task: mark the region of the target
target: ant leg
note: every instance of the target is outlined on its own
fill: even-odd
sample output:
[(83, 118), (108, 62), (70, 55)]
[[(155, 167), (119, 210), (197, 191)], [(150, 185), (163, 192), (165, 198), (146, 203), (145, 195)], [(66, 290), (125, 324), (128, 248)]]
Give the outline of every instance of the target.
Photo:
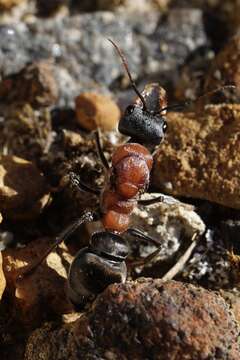
[(145, 265), (153, 260), (159, 253), (161, 249), (161, 247), (157, 247), (159, 248), (153, 252), (149, 255), (143, 258), (141, 258), (138, 260), (134, 261), (131, 263), (130, 264), (131, 267), (133, 267)]
[(166, 195), (162, 194), (161, 195), (155, 198), (143, 200), (138, 200), (138, 204), (143, 206), (147, 206), (160, 202), (162, 202), (169, 205), (178, 204), (180, 203), (180, 201), (171, 196)]
[(67, 227), (56, 237), (54, 242), (53, 243), (44, 253), (40, 258), (39, 260), (38, 260), (29, 267), (21, 274), (19, 275), (18, 280), (22, 279), (26, 276), (30, 275), (44, 260), (60, 243), (64, 241), (82, 224), (86, 222), (90, 222), (94, 220), (95, 216), (95, 214), (89, 211), (87, 211), (78, 219), (74, 221)]
[(106, 170), (109, 170), (109, 164), (104, 154), (101, 144), (100, 137), (100, 133), (98, 128), (94, 133), (97, 149), (99, 156), (103, 165)]
[(96, 195), (99, 196), (101, 192), (100, 189), (94, 189), (90, 187), (81, 181), (79, 176), (72, 172), (69, 175), (71, 183), (76, 186), (77, 186), (79, 190), (82, 190)]
[(134, 236), (142, 240), (144, 240), (151, 243), (156, 246), (159, 246), (160, 244), (160, 242), (158, 240), (151, 237), (145, 234), (145, 233), (138, 229), (134, 228), (129, 228), (129, 229), (125, 231), (130, 235)]

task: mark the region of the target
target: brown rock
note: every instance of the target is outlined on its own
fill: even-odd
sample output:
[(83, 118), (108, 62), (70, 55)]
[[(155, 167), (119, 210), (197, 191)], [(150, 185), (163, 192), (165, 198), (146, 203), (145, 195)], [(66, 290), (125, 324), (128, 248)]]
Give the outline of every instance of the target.
[(86, 359), (132, 359), (187, 360), (219, 359), (238, 360), (240, 355), (239, 346), (237, 341), (239, 329), (234, 318), (223, 299), (215, 294), (204, 289), (187, 284), (171, 281), (165, 283), (160, 280), (142, 279), (136, 282), (129, 282), (125, 284), (115, 284), (109, 287), (99, 296), (91, 310), (82, 316), (74, 323), (59, 328), (47, 325), (33, 333), (28, 342), (25, 356), (25, 360), (38, 360), (40, 351), (43, 359), (47, 360), (54, 359), (59, 360), (64, 358), (73, 360)]
[(6, 286), (6, 282), (4, 274), (2, 267), (2, 254), (0, 251), (0, 301), (1, 299)]
[(45, 320), (73, 311), (72, 306), (69, 302), (65, 292), (67, 273), (68, 268), (72, 258), (67, 251), (65, 246), (61, 245), (56, 252), (51, 253), (43, 263), (32, 274), (27, 276), (22, 279), (18, 280), (18, 276), (22, 274), (26, 269), (39, 259), (42, 254), (48, 249), (51, 244), (51, 240), (44, 238), (33, 241), (24, 248), (18, 249), (8, 249), (3, 252), (3, 267), (7, 283), (7, 291), (13, 305), (18, 310), (18, 318), (27, 326), (33, 328)]
[(235, 317), (239, 324), (240, 326), (240, 293), (238, 288), (234, 288), (234, 289), (227, 291), (221, 290), (221, 295), (229, 305)]
[(26, 2), (26, 0), (0, 0), (0, 10), (8, 10), (15, 6), (20, 4), (21, 3)]
[(40, 107), (44, 107), (54, 105), (58, 98), (58, 89), (53, 73), (53, 67), (50, 62), (44, 61), (40, 61), (31, 64), (27, 66), (22, 70), (18, 73), (5, 78), (4, 78), (0, 84), (0, 98), (2, 103), (24, 102), (28, 103), (37, 108)]
[(33, 218), (41, 212), (49, 199), (48, 187), (44, 177), (34, 164), (21, 158), (14, 156), (0, 155), (0, 209), (3, 214), (14, 219), (29, 218)]
[(3, 150), (7, 148), (8, 154), (12, 154), (37, 163), (39, 162), (42, 155), (47, 153), (52, 141), (52, 136), (51, 117), (49, 109), (45, 108), (44, 109), (34, 110), (29, 104), (23, 103), (25, 104), (15, 104), (8, 107), (4, 114), (5, 120), (2, 126), (2, 133), (0, 137), (0, 146)]
[(111, 130), (115, 128), (120, 118), (120, 111), (118, 107), (114, 101), (109, 97), (105, 95), (93, 93), (87, 93), (87, 92), (80, 95), (75, 99), (77, 120), (80, 125), (84, 128), (91, 131), (99, 127), (104, 130)]
[(188, 113), (184, 114), (180, 113), (169, 113), (168, 118), (168, 123), (169, 127), (166, 139), (161, 145), (157, 154), (153, 176), (153, 183), (158, 188), (164, 189), (164, 192), (181, 196), (200, 198), (205, 199), (234, 208), (240, 208), (240, 179), (239, 175), (240, 167), (240, 105), (216, 105), (206, 107), (201, 114)]
[(213, 63), (208, 73), (206, 78), (204, 87), (205, 91), (214, 90), (219, 87), (223, 85), (234, 85), (240, 88), (240, 35), (234, 37), (228, 42), (224, 48), (216, 57), (213, 61)]

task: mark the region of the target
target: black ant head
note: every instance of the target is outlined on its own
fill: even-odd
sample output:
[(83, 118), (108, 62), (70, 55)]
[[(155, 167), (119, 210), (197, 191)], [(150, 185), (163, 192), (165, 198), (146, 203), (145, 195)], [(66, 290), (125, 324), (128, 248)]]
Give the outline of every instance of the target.
[(129, 105), (126, 109), (124, 114), (119, 123), (118, 130), (123, 134), (129, 136), (136, 141), (140, 143), (156, 145), (160, 144), (162, 140), (167, 129), (167, 124), (165, 118), (159, 113), (155, 113), (144, 109), (136, 105)]
[(166, 94), (165, 90), (156, 83), (146, 85), (146, 86), (142, 93), (138, 90), (133, 80), (123, 53), (113, 41), (109, 39), (117, 51), (130, 80), (132, 86), (138, 97), (137, 101), (133, 105), (129, 105), (119, 123), (119, 132), (130, 137), (137, 142), (147, 144), (158, 145), (163, 138), (167, 128), (167, 124), (164, 115), (167, 109)]

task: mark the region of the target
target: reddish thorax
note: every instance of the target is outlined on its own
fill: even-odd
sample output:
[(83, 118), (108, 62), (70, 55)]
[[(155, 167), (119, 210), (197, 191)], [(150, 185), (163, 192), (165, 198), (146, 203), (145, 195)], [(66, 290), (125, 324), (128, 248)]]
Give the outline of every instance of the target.
[(108, 175), (108, 179), (106, 185), (103, 190), (101, 196), (101, 209), (103, 214), (102, 223), (106, 230), (115, 232), (122, 233), (128, 229), (130, 222), (130, 216), (136, 204), (140, 194), (141, 194), (146, 190), (149, 184), (149, 180), (150, 172), (152, 168), (153, 160), (152, 156), (147, 148), (137, 143), (128, 143), (122, 145), (117, 148), (112, 157), (112, 166)]

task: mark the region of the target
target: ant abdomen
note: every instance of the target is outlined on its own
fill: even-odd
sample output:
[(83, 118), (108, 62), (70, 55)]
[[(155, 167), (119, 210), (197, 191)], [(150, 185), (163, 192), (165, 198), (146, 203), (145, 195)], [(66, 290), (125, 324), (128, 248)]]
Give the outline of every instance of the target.
[(68, 278), (68, 289), (70, 300), (81, 309), (89, 302), (93, 301), (95, 297), (105, 289), (109, 285), (113, 283), (118, 283), (125, 282), (127, 274), (127, 269), (124, 261), (128, 254), (128, 247), (122, 238), (115, 234), (107, 232), (100, 232), (93, 235), (91, 243), (89, 247), (86, 247), (78, 252), (71, 265)]

